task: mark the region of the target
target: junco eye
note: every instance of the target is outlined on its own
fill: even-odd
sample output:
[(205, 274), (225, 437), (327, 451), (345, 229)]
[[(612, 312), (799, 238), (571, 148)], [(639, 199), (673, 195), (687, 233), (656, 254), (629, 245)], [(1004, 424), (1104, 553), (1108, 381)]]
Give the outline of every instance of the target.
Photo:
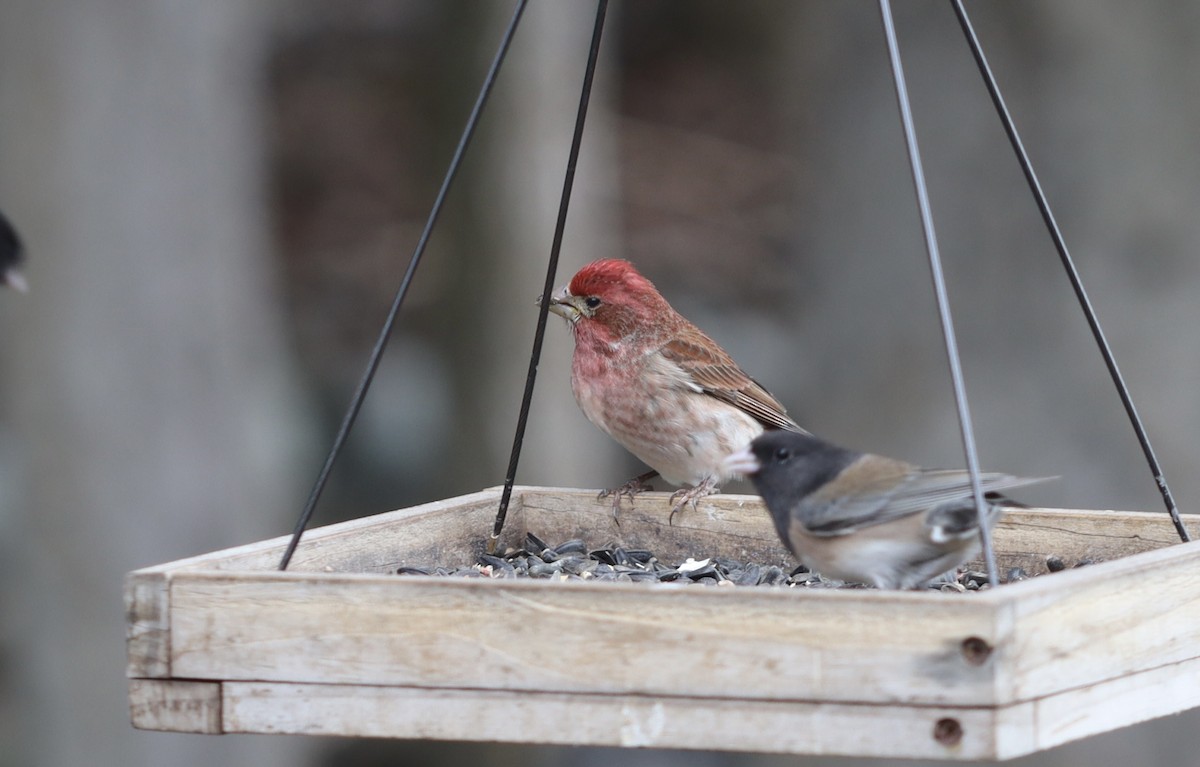
[(586, 298), (585, 302), (588, 308), (592, 308), (593, 309), (599, 306), (602, 302), (600, 298), (595, 296), (590, 296)]
[(789, 459), (791, 455), (790, 449), (786, 447), (779, 447), (775, 452), (775, 459), (781, 462), (785, 461)]

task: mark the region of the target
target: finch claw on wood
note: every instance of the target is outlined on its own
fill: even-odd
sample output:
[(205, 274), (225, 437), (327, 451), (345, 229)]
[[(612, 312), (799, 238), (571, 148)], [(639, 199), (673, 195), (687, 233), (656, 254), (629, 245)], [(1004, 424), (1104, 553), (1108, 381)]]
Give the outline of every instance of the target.
[(700, 499), (718, 493), (720, 489), (717, 485), (714, 478), (709, 477), (693, 488), (682, 488), (674, 493), (670, 497), (673, 507), (668, 518), (669, 525), (673, 525), (673, 517), (687, 505), (691, 506), (693, 511), (697, 510), (697, 504)]
[(551, 299), (550, 310), (567, 320), (574, 340), (571, 380), (572, 391), (585, 417), (675, 486), (698, 487), (708, 482), (702, 497), (736, 474), (724, 471), (723, 457), (742, 448), (766, 429), (805, 433), (788, 414), (780, 402), (740, 368), (723, 348), (672, 308), (655, 287), (626, 260), (604, 259), (586, 265)]
[(659, 475), (657, 471), (651, 470), (635, 477), (619, 487), (601, 491), (597, 497), (598, 501), (610, 496), (613, 498), (612, 505), (612, 513), (613, 521), (620, 525), (619, 516), (621, 498), (624, 496), (629, 498), (632, 506), (636, 495), (652, 489), (648, 481)]

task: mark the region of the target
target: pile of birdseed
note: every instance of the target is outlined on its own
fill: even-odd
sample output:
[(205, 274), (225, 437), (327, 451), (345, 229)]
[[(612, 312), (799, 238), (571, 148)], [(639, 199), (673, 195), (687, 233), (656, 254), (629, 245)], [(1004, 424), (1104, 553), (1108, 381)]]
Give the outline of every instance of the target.
[[(662, 563), (651, 551), (612, 546), (590, 549), (582, 539), (572, 539), (556, 546), (550, 546), (533, 533), (528, 533), (521, 548), (511, 548), (499, 556), (482, 554), (476, 564), (457, 568), (435, 567), (400, 567), (397, 574), (503, 579), (537, 578), (561, 581), (658, 582), (724, 587), (741, 586), (764, 586), (780, 588), (866, 588), (862, 585), (824, 578), (801, 565), (790, 570), (775, 564), (767, 565), (715, 556), (699, 560), (690, 558), (679, 564)], [(951, 592), (986, 590), (989, 586), (986, 573), (972, 570), (959, 572), (954, 580), (935, 581), (927, 588)], [(1006, 573), (1005, 582), (1012, 582), (1030, 577), (1022, 568), (1012, 568)], [(1061, 557), (1049, 557), (1046, 562), (1048, 571), (1054, 572), (1067, 568)], [(1089, 560), (1081, 560), (1075, 567), (1091, 564)]]

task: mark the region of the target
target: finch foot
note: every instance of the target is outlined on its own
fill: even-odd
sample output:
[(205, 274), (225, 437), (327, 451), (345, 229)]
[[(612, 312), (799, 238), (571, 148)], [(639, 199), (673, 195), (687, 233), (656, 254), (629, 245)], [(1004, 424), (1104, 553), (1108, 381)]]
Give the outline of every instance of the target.
[(716, 480), (712, 477), (708, 477), (695, 487), (681, 489), (672, 494), (670, 500), (673, 505), (668, 521), (669, 525), (673, 525), (674, 516), (681, 511), (684, 506), (689, 505), (695, 510), (700, 499), (719, 492)]
[(633, 478), (620, 487), (601, 491), (597, 496), (597, 500), (601, 500), (607, 497), (612, 497), (612, 518), (619, 525), (619, 515), (621, 498), (625, 496), (629, 498), (632, 506), (635, 495), (652, 489), (648, 482), (659, 474), (653, 470), (637, 476)]

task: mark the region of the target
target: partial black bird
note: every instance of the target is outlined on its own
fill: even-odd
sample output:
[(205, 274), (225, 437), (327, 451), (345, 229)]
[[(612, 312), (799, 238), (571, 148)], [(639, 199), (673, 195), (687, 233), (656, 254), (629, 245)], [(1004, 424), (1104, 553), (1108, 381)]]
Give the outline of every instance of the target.
[(9, 286), (22, 293), (27, 292), (28, 286), (26, 280), (18, 268), (24, 260), (22, 243), (13, 225), (0, 213), (0, 282)]

